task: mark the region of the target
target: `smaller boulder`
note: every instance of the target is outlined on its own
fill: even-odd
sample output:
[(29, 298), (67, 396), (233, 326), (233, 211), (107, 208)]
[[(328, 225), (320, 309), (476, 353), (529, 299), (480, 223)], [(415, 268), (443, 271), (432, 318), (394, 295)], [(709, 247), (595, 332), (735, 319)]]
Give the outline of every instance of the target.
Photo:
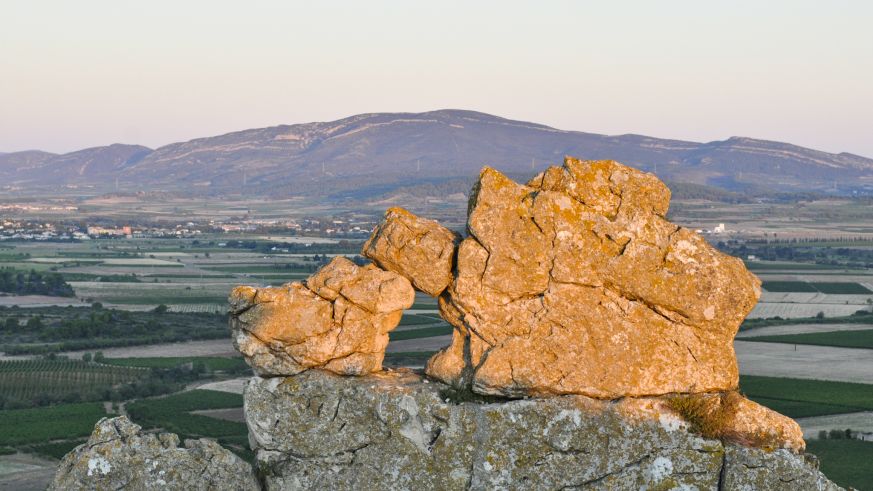
[(344, 375), (360, 375), (380, 370), (388, 340), (388, 333), (398, 325), (404, 310), (413, 304), (415, 292), (407, 279), (395, 273), (382, 270), (372, 264), (361, 268), (345, 257), (337, 257), (303, 283), (295, 282), (278, 287), (260, 288), (241, 286), (234, 289), (229, 298), (234, 345), (258, 374), (263, 376), (293, 375), (311, 368), (320, 368)]
[(382, 268), (399, 274), (410, 280), (415, 288), (437, 298), (445, 290), (452, 280), (452, 272), (456, 247), (460, 240), (460, 236), (435, 221), (418, 217), (402, 208), (395, 207), (387, 210), (383, 220), (374, 230), (370, 238), (363, 246), (362, 255), (371, 259)]
[(48, 489), (53, 490), (98, 489), (175, 489), (198, 490), (260, 490), (259, 485), (250, 465), (214, 441), (208, 439), (186, 440), (183, 447), (179, 447), (179, 436), (170, 433), (154, 434), (141, 433), (141, 427), (123, 417), (103, 418), (97, 423), (87, 443), (79, 446), (64, 456)]

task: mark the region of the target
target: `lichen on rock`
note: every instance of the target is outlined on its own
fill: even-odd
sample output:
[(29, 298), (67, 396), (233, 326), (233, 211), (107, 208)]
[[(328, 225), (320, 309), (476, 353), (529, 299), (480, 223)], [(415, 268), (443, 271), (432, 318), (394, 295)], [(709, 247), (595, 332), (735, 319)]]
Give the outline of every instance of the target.
[(186, 440), (181, 448), (178, 435), (167, 433), (142, 433), (140, 427), (122, 416), (114, 418), (103, 418), (96, 425), (87, 443), (79, 446), (64, 457), (48, 489), (54, 491), (78, 489), (109, 490), (125, 489), (136, 490), (156, 489), (217, 490), (251, 491), (261, 489), (250, 465), (214, 441), (208, 439)]
[(360, 377), (342, 377), (320, 370), (311, 370), (290, 378), (253, 378), (245, 390), (246, 416), (262, 479), (267, 489), (404, 490), (577, 489), (682, 489), (839, 490), (802, 456), (781, 448), (768, 451), (699, 436), (671, 411), (662, 397), (606, 401), (579, 395), (554, 396), (549, 398), (455, 403), (443, 397), (448, 387), (407, 370), (385, 371)]

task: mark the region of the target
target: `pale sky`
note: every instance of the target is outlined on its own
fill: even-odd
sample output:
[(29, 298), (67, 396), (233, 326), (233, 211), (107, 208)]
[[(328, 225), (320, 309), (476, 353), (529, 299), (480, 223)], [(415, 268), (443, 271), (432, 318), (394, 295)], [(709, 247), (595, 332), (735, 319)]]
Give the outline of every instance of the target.
[(446, 108), (470, 109), (567, 129), (609, 134), (633, 133), (699, 141), (721, 140), (733, 135), (779, 140), (833, 152), (847, 151), (873, 157), (873, 1), (526, 1), (253, 1), (3, 0), (0, 4), (0, 153), (35, 148), (59, 152), (118, 142), (155, 146), (242, 129), (334, 119), (365, 112), (423, 111)]

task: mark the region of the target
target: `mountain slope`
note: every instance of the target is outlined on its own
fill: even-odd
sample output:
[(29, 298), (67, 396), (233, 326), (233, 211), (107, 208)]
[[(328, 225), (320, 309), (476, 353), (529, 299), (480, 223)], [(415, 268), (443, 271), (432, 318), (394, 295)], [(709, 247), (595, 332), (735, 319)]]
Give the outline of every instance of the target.
[(137, 145), (114, 144), (108, 146), (91, 148), (60, 155), (38, 151), (30, 151), (0, 154), (0, 176), (6, 183), (25, 184), (105, 183), (113, 181), (118, 174), (127, 166), (133, 164), (153, 151), (149, 148)]
[(167, 145), (154, 151), (131, 145), (113, 145), (58, 156), (39, 152), (20, 152), (0, 155), (0, 177), (19, 184), (88, 182), (109, 184), (117, 179), (130, 189), (195, 189), (210, 193), (239, 192), (244, 182), (246, 191), (278, 195), (362, 196), (382, 193), (396, 187), (432, 183), (474, 176), (484, 164), (512, 174), (527, 175), (549, 164), (559, 163), (565, 154), (592, 159), (616, 159), (673, 181), (712, 185), (733, 190), (754, 186), (780, 191), (839, 189), (843, 191), (873, 188), (873, 160), (849, 154), (831, 154), (783, 143), (734, 137), (724, 141), (701, 143), (628, 135), (612, 136), (561, 130), (538, 124), (511, 120), (472, 111), (445, 110), (422, 113), (382, 113), (358, 115), (332, 122), (319, 122), (248, 130)]

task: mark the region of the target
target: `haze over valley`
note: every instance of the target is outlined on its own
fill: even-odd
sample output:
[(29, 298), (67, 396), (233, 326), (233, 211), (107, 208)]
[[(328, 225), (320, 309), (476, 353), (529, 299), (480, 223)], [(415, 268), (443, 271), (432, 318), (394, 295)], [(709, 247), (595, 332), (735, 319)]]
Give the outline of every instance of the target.
[(247, 130), (167, 145), (153, 150), (139, 145), (115, 144), (58, 155), (38, 150), (0, 154), (0, 180), (6, 190), (71, 186), (107, 191), (165, 191), (212, 195), (252, 194), (275, 197), (316, 197), (323, 200), (370, 199), (405, 188), (427, 186), (465, 192), (484, 164), (520, 178), (530, 177), (546, 165), (559, 163), (565, 155), (621, 161), (671, 182), (699, 184), (728, 191), (767, 193), (810, 192), (838, 195), (873, 194), (873, 159), (846, 153), (833, 154), (784, 143), (740, 137), (705, 143), (660, 139), (637, 135), (605, 135), (558, 129), (530, 122), (515, 121), (472, 111), (442, 110), (423, 113), (380, 113), (356, 115), (336, 121), (295, 124)]

